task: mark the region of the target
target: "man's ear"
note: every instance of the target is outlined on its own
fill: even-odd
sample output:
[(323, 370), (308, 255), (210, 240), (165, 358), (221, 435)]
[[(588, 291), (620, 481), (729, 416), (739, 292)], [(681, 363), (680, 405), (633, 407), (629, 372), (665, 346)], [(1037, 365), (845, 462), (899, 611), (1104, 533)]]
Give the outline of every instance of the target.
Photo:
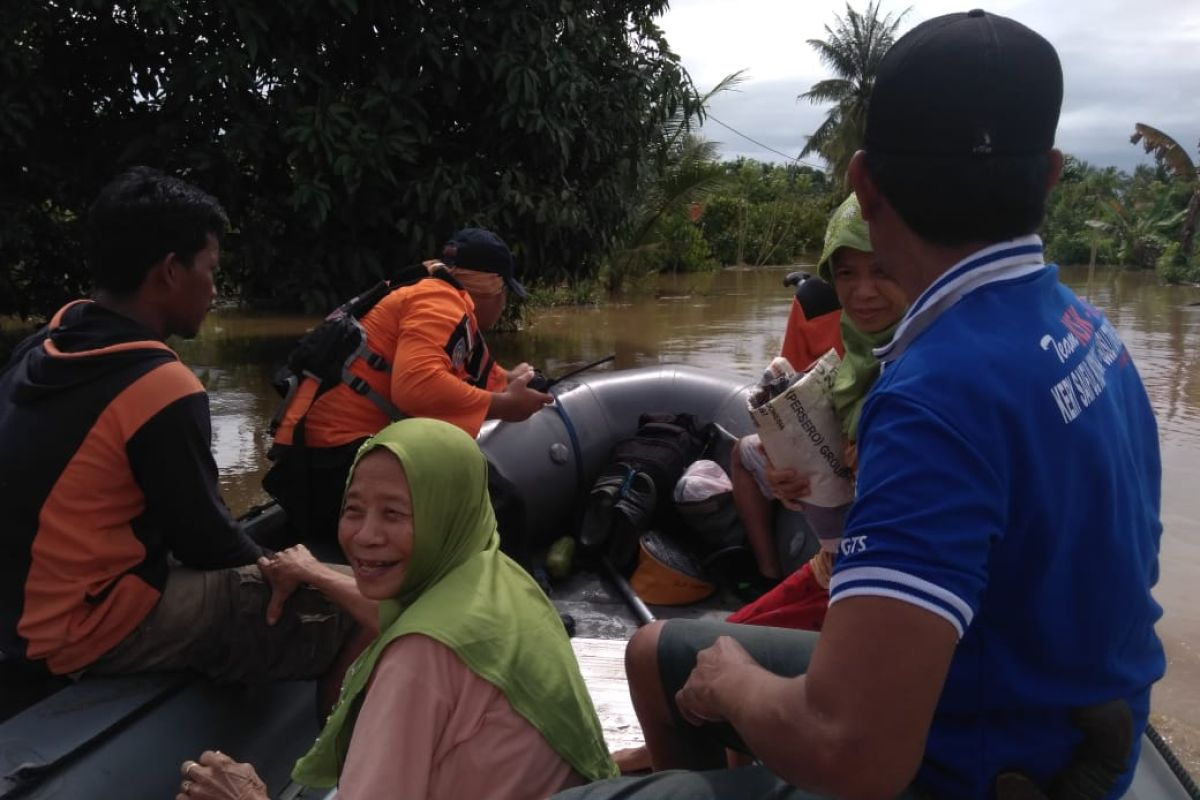
[(169, 291), (175, 288), (180, 278), (180, 271), (183, 265), (177, 258), (174, 252), (170, 252), (149, 268), (143, 281), (142, 286), (157, 292)]
[(882, 197), (873, 182), (865, 164), (865, 151), (859, 149), (853, 156), (848, 167), (847, 175), (850, 186), (856, 195), (860, 205), (863, 219), (869, 224), (874, 221), (879, 211)]
[(1049, 167), (1047, 175), (1046, 191), (1047, 195), (1052, 191), (1057, 184), (1060, 178), (1064, 164), (1064, 154), (1058, 149), (1051, 149), (1049, 153)]

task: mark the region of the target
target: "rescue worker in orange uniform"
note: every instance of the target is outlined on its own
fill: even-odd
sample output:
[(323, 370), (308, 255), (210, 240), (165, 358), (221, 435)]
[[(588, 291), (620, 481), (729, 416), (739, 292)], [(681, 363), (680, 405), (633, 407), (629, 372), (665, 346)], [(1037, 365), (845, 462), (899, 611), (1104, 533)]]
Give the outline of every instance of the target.
[(781, 354), (797, 371), (804, 371), (831, 348), (837, 350), (839, 357), (845, 353), (840, 330), (841, 307), (834, 290), (826, 280), (801, 272), (789, 273), (784, 284), (796, 287), (787, 323)]
[[(443, 248), (441, 259), (424, 262), (430, 275), (389, 292), (359, 319), (368, 351), (367, 358), (356, 358), (349, 368), (354, 386), (344, 381), (318, 394), (318, 381), (308, 377), (300, 384), (279, 425), (270, 454), (275, 463), (263, 485), (287, 511), (293, 536), (312, 542), (332, 542), (336, 534), (342, 494), (353, 457), (361, 443), (398, 417), (432, 417), (454, 424), (474, 438), (485, 420), (523, 421), (554, 398), (528, 386), (535, 373), (527, 362), (507, 371), (493, 359), (482, 333), (495, 325), (504, 310), (509, 291), (523, 299), (528, 295), (514, 275), (514, 259), (506, 243), (497, 235), (481, 228), (465, 228), (453, 235)], [(503, 545), (509, 551), (514, 527), (499, 510)]]
[[(104, 188), (88, 215), (89, 261), (96, 287), (93, 300), (77, 300), (60, 309), (46, 326), (19, 344), (0, 374), (0, 602), (0, 661), (34, 675), (105, 674), (191, 669), (224, 681), (263, 681), (330, 676), (335, 690), (341, 677), (328, 675), (360, 619), (366, 628), (376, 625), (364, 600), (353, 618), (313, 588), (276, 585), (264, 564), (273, 558), (241, 530), (220, 497), (217, 466), (210, 449), (211, 423), (206, 389), (164, 340), (195, 337), (214, 299), (221, 238), (229, 222), (216, 200), (192, 185), (140, 166), (127, 171)], [(267, 620), (262, 611), (274, 594), (292, 592), (278, 619)], [(347, 598), (354, 581), (346, 575), (340, 584)]]

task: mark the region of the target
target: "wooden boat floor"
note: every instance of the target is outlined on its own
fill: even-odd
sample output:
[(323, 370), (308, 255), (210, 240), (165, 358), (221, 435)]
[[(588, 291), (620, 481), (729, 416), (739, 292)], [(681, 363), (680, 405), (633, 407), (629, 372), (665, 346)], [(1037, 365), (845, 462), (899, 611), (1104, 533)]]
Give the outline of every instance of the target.
[[(638, 627), (636, 619), (614, 588), (598, 574), (579, 570), (565, 582), (555, 585), (551, 597), (558, 611), (572, 615), (576, 623), (576, 635), (571, 640), (584, 679), (600, 720), (610, 752), (642, 745), (644, 740), (628, 691), (624, 662), (625, 645)], [(679, 607), (649, 606), (657, 618), (702, 618), (723, 619), (740, 603), (735, 599), (720, 592), (702, 603)]]
[(624, 663), (625, 641), (613, 639), (577, 638), (571, 640), (581, 671), (601, 724), (605, 740), (610, 752), (642, 745), (645, 741), (634, 711), (627, 684)]

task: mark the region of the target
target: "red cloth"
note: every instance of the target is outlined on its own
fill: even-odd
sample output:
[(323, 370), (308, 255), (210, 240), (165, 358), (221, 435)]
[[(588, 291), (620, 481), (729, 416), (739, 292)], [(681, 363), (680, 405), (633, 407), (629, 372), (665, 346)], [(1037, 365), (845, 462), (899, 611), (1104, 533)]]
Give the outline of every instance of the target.
[(840, 356), (844, 355), (844, 346), (841, 338), (840, 323), (841, 311), (833, 311), (810, 319), (806, 317), (799, 301), (794, 298), (789, 314), (781, 353), (797, 371), (804, 371), (831, 348), (835, 348)]
[(828, 607), (829, 597), (828, 590), (820, 586), (813, 575), (811, 565), (806, 563), (802, 568), (793, 573), (768, 592), (728, 617), (728, 622), (816, 631), (820, 631)]

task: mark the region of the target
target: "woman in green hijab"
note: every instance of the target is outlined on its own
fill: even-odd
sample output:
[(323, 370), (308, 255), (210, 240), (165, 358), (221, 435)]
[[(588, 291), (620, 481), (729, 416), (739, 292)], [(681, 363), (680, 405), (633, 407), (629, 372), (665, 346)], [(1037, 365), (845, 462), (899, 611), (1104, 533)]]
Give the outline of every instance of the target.
[[(908, 305), (901, 288), (878, 268), (857, 198), (851, 193), (831, 215), (818, 268), (819, 276), (833, 286), (841, 306), (840, 331), (845, 350), (832, 392), (833, 404), (843, 432), (844, 464), (856, 468), (858, 423), (863, 404), (881, 369), (873, 350), (889, 342)], [(805, 568), (786, 578), (785, 582), (730, 617), (730, 621), (756, 624), (818, 628), (824, 615), (825, 596), (847, 506), (829, 509), (804, 503), (808, 479), (790, 470), (775, 470), (767, 460), (755, 435), (741, 440), (738, 450), (739, 463), (754, 476), (760, 492), (743, 488), (738, 505), (765, 504), (776, 498), (789, 508), (803, 511), (821, 541), (822, 549)], [(770, 540), (755, 551), (775, 553)], [(759, 536), (771, 536), (768, 527), (758, 526)], [(816, 592), (809, 592), (809, 585), (815, 581)], [(769, 511), (758, 514), (769, 519)], [(748, 535), (756, 532), (747, 526)]]
[[(379, 601), (379, 635), (348, 670), (340, 698), (312, 749), (296, 765), (292, 777), (304, 785), (338, 788), (339, 800), (387, 798), (539, 798), (564, 788), (617, 774), (565, 631), (555, 609), (529, 575), (499, 550), (496, 525), (487, 492), (486, 463), (474, 440), (454, 426), (432, 419), (407, 419), (384, 429), (360, 448), (347, 487), (338, 536), (363, 596)], [(253, 800), (258, 794), (217, 793), (220, 784), (244, 788), (247, 767), (219, 754), (205, 753), (188, 777), (188, 797)]]

